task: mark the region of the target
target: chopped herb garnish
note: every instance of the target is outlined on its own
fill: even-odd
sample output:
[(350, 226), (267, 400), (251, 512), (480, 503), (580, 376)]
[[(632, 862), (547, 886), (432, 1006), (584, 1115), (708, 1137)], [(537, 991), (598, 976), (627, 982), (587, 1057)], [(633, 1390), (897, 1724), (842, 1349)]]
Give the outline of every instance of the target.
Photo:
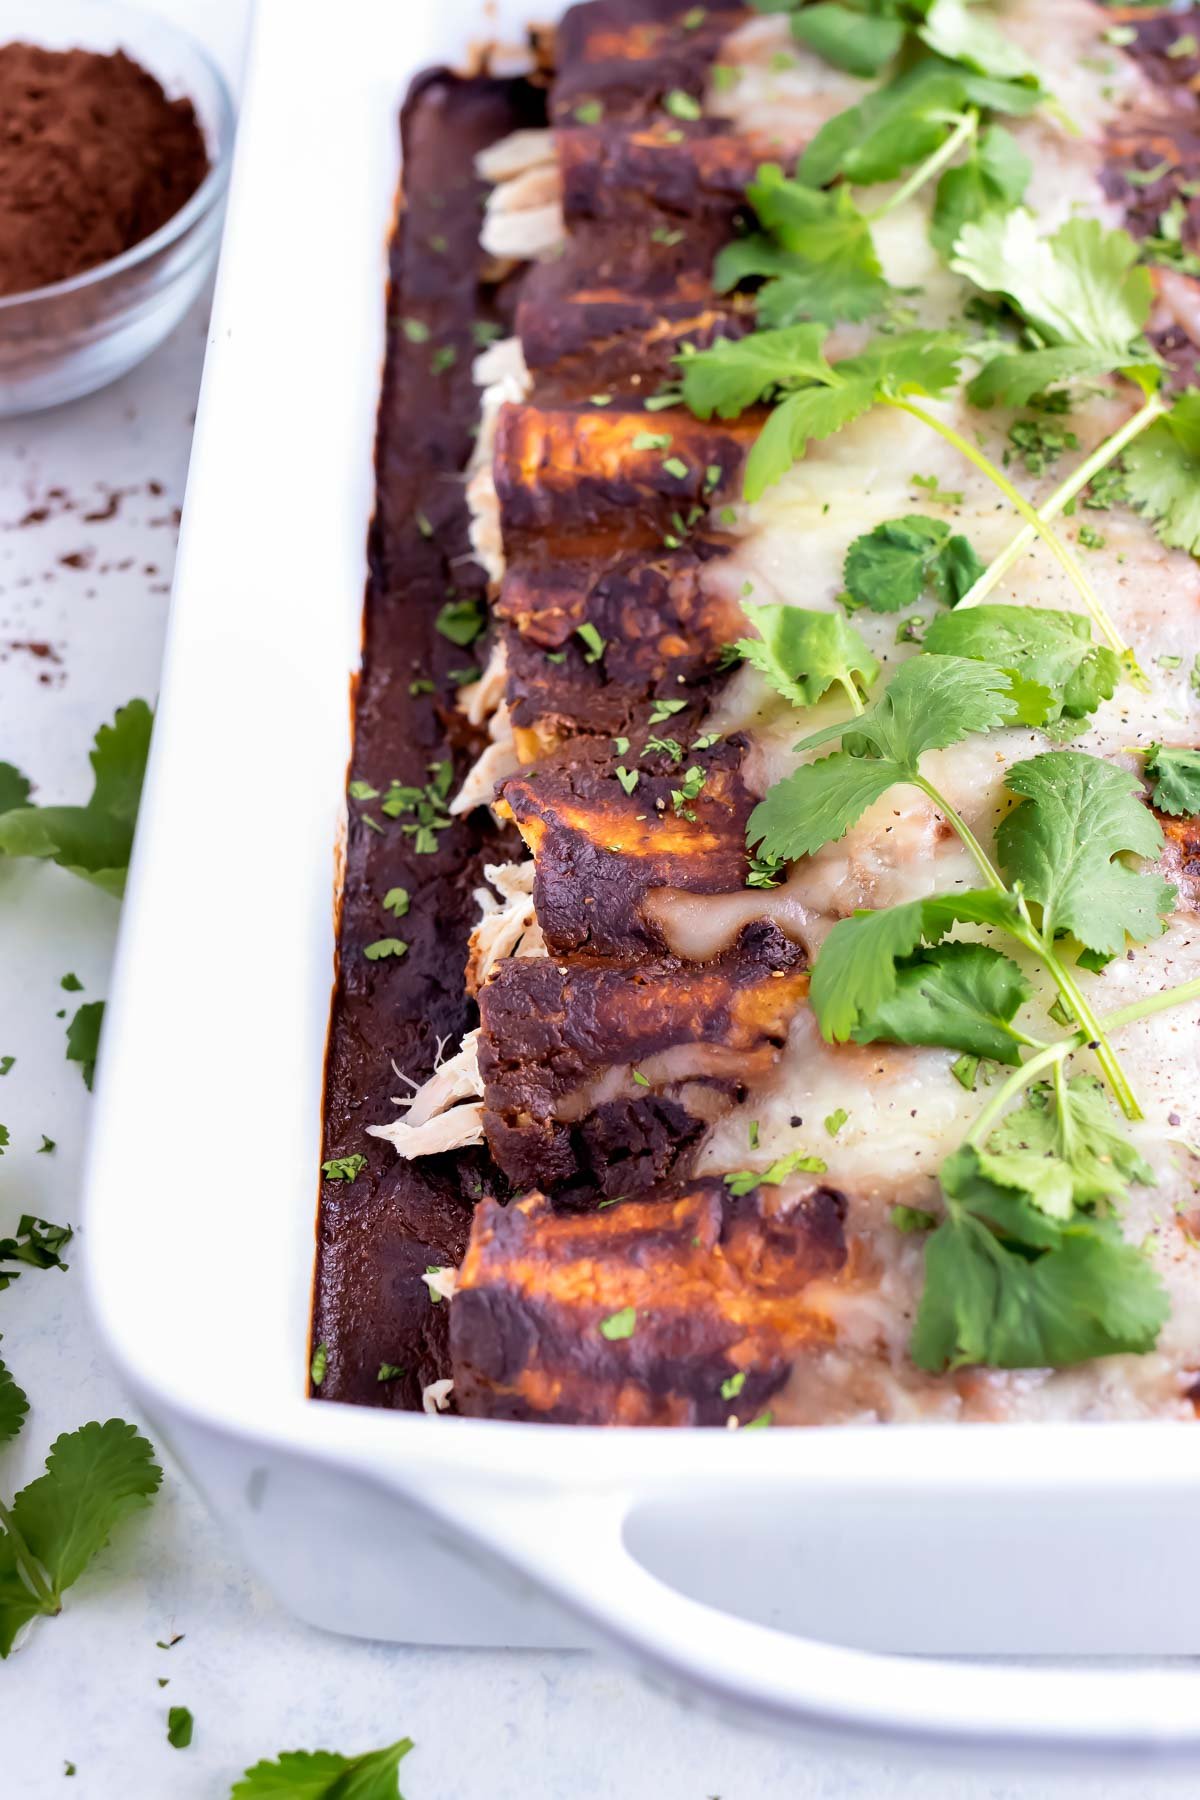
[(313, 1350), (310, 1367), (310, 1377), (312, 1385), (319, 1388), (323, 1383), (327, 1371), (328, 1361), (328, 1346), (324, 1343), (318, 1343)]
[(169, 1709), (167, 1735), (168, 1741), (174, 1748), (181, 1749), (191, 1746), (194, 1727), (193, 1715), (188, 1708), (181, 1706), (173, 1706)]
[(699, 120), (702, 115), (702, 109), (699, 102), (691, 95), (680, 89), (673, 89), (665, 97), (663, 103), (665, 110), (674, 117), (683, 120), (692, 121)]
[(486, 608), (478, 596), (449, 600), (440, 608), (435, 621), (437, 631), (459, 647), (466, 647), (476, 641), (486, 628), (487, 622)]
[(578, 123), (586, 125), (596, 125), (604, 118), (604, 107), (602, 102), (598, 100), (589, 100), (580, 103), (575, 107), (573, 116)]
[(397, 918), (405, 916), (408, 912), (410, 907), (410, 897), (407, 889), (399, 886), (388, 890), (383, 899), (382, 904), (385, 910), (391, 913)]
[(406, 1369), (401, 1365), (397, 1365), (382, 1361), (377, 1372), (376, 1380), (381, 1383), (397, 1379), (404, 1375)]
[(406, 942), (392, 937), (377, 940), (363, 947), (363, 954), (371, 962), (406, 955), (408, 946)]
[(428, 341), (431, 334), (429, 326), (422, 320), (412, 317), (407, 317), (402, 320), (402, 329), (405, 337), (410, 343), (419, 344)]
[(839, 1107), (824, 1119), (824, 1127), (831, 1137), (835, 1137), (849, 1118), (849, 1114), (846, 1109)]
[(587, 621), (576, 628), (576, 633), (584, 647), (584, 661), (588, 664), (594, 664), (602, 658), (607, 644), (594, 623)]
[(722, 1399), (729, 1400), (734, 1400), (740, 1395), (745, 1386), (747, 1378), (745, 1371), (738, 1371), (721, 1382), (719, 1391)]
[(359, 1152), (328, 1160), (322, 1164), (322, 1173), (325, 1179), (332, 1181), (342, 1181), (353, 1183), (357, 1176), (367, 1165), (367, 1157)]
[(602, 1336), (609, 1341), (619, 1341), (631, 1338), (635, 1332), (637, 1320), (637, 1312), (633, 1306), (627, 1306), (601, 1320), (598, 1328)]

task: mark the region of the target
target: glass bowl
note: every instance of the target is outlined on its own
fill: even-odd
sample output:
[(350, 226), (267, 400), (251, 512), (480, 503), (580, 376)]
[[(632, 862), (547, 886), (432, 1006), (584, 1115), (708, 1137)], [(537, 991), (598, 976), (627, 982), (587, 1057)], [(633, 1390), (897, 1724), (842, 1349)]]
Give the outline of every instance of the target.
[(133, 248), (75, 277), (25, 293), (0, 298), (0, 417), (36, 411), (93, 392), (127, 372), (161, 343), (199, 295), (211, 271), (219, 243), (234, 135), (233, 104), (223, 77), (205, 51), (167, 22), (111, 0), (5, 0), (1, 17), (4, 40), (29, 42), (53, 50), (79, 48), (106, 53), (120, 48), (157, 78), (170, 98), (190, 97), (206, 140), (210, 169), (200, 187), (173, 218)]

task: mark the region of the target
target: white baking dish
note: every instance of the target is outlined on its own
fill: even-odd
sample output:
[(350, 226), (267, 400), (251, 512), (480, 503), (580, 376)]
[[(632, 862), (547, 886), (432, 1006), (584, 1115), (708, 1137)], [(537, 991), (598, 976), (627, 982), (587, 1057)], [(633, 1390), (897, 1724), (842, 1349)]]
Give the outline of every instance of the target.
[(1200, 1688), (1186, 1674), (1036, 1671), (909, 1661), (883, 1652), (1097, 1654), (1200, 1652), (1200, 1569), (1189, 1549), (1200, 1496), (1200, 1433), (1177, 1426), (907, 1427), (752, 1433), (576, 1430), (412, 1416), (307, 1401), (305, 1382), (323, 1065), (333, 954), (332, 889), (349, 745), (348, 677), (358, 653), (399, 100), (413, 71), (435, 60), (459, 60), (473, 36), (522, 24), (529, 0), (345, 0), (332, 16), (321, 0), (261, 0), (194, 454), (160, 711), (103, 1050), (85, 1219), (92, 1299), (111, 1347), (148, 1414), (280, 1595), (305, 1619), (344, 1632), (427, 1642), (551, 1645), (601, 1640), (678, 1689), (771, 1722), (948, 1747), (1002, 1745), (1039, 1755), (1180, 1755), (1200, 1750)]

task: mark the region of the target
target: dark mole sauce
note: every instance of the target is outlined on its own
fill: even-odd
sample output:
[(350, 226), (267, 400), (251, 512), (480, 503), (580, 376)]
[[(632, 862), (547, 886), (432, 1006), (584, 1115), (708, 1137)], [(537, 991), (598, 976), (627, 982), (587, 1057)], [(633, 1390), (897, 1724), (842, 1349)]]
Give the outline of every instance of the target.
[[(506, 1191), (483, 1148), (407, 1162), (364, 1128), (403, 1116), (391, 1098), (408, 1091), (397, 1070), (421, 1082), (432, 1072), (441, 1039), (450, 1055), (478, 1017), (463, 982), (468, 935), (478, 915), (472, 897), (485, 863), (519, 854), (519, 843), (482, 809), (439, 832), (434, 853), (416, 854), (412, 837), (375, 802), (352, 800), (335, 990), (327, 1060), (323, 1158), (365, 1154), (368, 1163), (353, 1181), (321, 1180), (312, 1342), (326, 1347), (319, 1397), (419, 1410), (422, 1386), (449, 1374), (446, 1305), (431, 1302), (424, 1270), (461, 1260), (476, 1200)], [(377, 507), (370, 532), (362, 672), (356, 695), (351, 776), (385, 793), (391, 781), (421, 786), (435, 761), (454, 760), (455, 787), (482, 744), (457, 714), (450, 670), (485, 661), (486, 638), (464, 649), (436, 631), (436, 615), (448, 598), (486, 601), (486, 581), (470, 552), (463, 472), (471, 453), (479, 399), (471, 375), (479, 320), (511, 328), (515, 286), (487, 282), (479, 238), (485, 189), (474, 174), (474, 155), (514, 129), (545, 124), (545, 92), (522, 79), (460, 78), (438, 69), (416, 80), (401, 115), (406, 201), (391, 245), (386, 354), (376, 447)], [(388, 936), (408, 942), (405, 956), (369, 961), (363, 947)], [(411, 907), (401, 919), (383, 910), (382, 897), (395, 886), (408, 889)], [(434, 692), (410, 692), (413, 682), (433, 682)], [(404, 1373), (380, 1380), (384, 1364)]]

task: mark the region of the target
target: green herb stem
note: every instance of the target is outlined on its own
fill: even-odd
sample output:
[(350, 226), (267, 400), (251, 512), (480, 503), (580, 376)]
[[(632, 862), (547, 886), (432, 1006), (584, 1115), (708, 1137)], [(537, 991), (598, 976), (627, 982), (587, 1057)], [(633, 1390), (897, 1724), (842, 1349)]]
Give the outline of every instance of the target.
[(953, 159), (961, 147), (975, 136), (979, 125), (979, 112), (973, 108), (961, 115), (954, 115), (957, 120), (954, 130), (941, 146), (914, 169), (889, 200), (866, 216), (868, 223), (875, 223), (899, 208), (942, 171)]
[(0, 1523), (12, 1543), (16, 1561), (23, 1577), (37, 1601), (43, 1614), (53, 1616), (61, 1612), (61, 1603), (45, 1578), (7, 1506), (0, 1502)]
[[(1053, 521), (1096, 475), (1116, 459), (1135, 438), (1168, 410), (1156, 394), (1115, 433), (1107, 439), (1060, 485), (1037, 511), (1040, 519), (1047, 524)], [(1016, 561), (1029, 550), (1039, 534), (1027, 523), (992, 562), (959, 603), (959, 608), (966, 608), (980, 603), (994, 588)]]
[(939, 791), (923, 775), (911, 776), (912, 783), (926, 794), (943, 814), (975, 862), (986, 884), (996, 892), (1007, 892), (1005, 882), (990, 860), (975, 836), (961, 816)]
[(1074, 1038), (1062, 1040), (1048, 1046), (1016, 1069), (979, 1113), (965, 1141), (969, 1145), (978, 1145), (987, 1136), (994, 1122), (1024, 1089), (1045, 1070), (1063, 1063), (1076, 1047), (1082, 1035), (1077, 1033)]
[(839, 678), (839, 684), (844, 690), (850, 702), (854, 715), (859, 717), (865, 710), (865, 705), (853, 681), (846, 680)]
[(1131, 1120), (1142, 1119), (1144, 1115), (1127, 1077), (1099, 1019), (1069, 970), (1058, 958), (1049, 944), (1040, 939), (1040, 954), (1048, 971), (1070, 1009), (1079, 1021), (1088, 1042), (1094, 1043), (1096, 1057), (1126, 1117)]
[(1129, 666), (1131, 662), (1129, 649), (1099, 599), (1082, 567), (1072, 552), (996, 465), (955, 429), (909, 400), (884, 394), (880, 396), (881, 403), (905, 412), (929, 427), (955, 448), (996, 486), (1015, 508), (1032, 532), (1043, 540), (1065, 571), (1083, 600), (1097, 627), (1112, 648)]
[[(972, 1127), (965, 1142), (976, 1145), (985, 1137), (996, 1118), (1026, 1086), (1047, 1068), (1053, 1068), (1056, 1087), (1060, 1087), (1065, 1060), (1088, 1040), (1087, 1030), (1078, 1030), (1068, 1037), (1047, 1046), (1013, 1073), (982, 1110)], [(1162, 1011), (1200, 999), (1200, 977), (1152, 995), (1105, 1015), (1097, 1022), (1107, 1031), (1113, 1031)], [(1060, 1117), (1067, 1122), (1069, 1109), (1060, 1103)]]

